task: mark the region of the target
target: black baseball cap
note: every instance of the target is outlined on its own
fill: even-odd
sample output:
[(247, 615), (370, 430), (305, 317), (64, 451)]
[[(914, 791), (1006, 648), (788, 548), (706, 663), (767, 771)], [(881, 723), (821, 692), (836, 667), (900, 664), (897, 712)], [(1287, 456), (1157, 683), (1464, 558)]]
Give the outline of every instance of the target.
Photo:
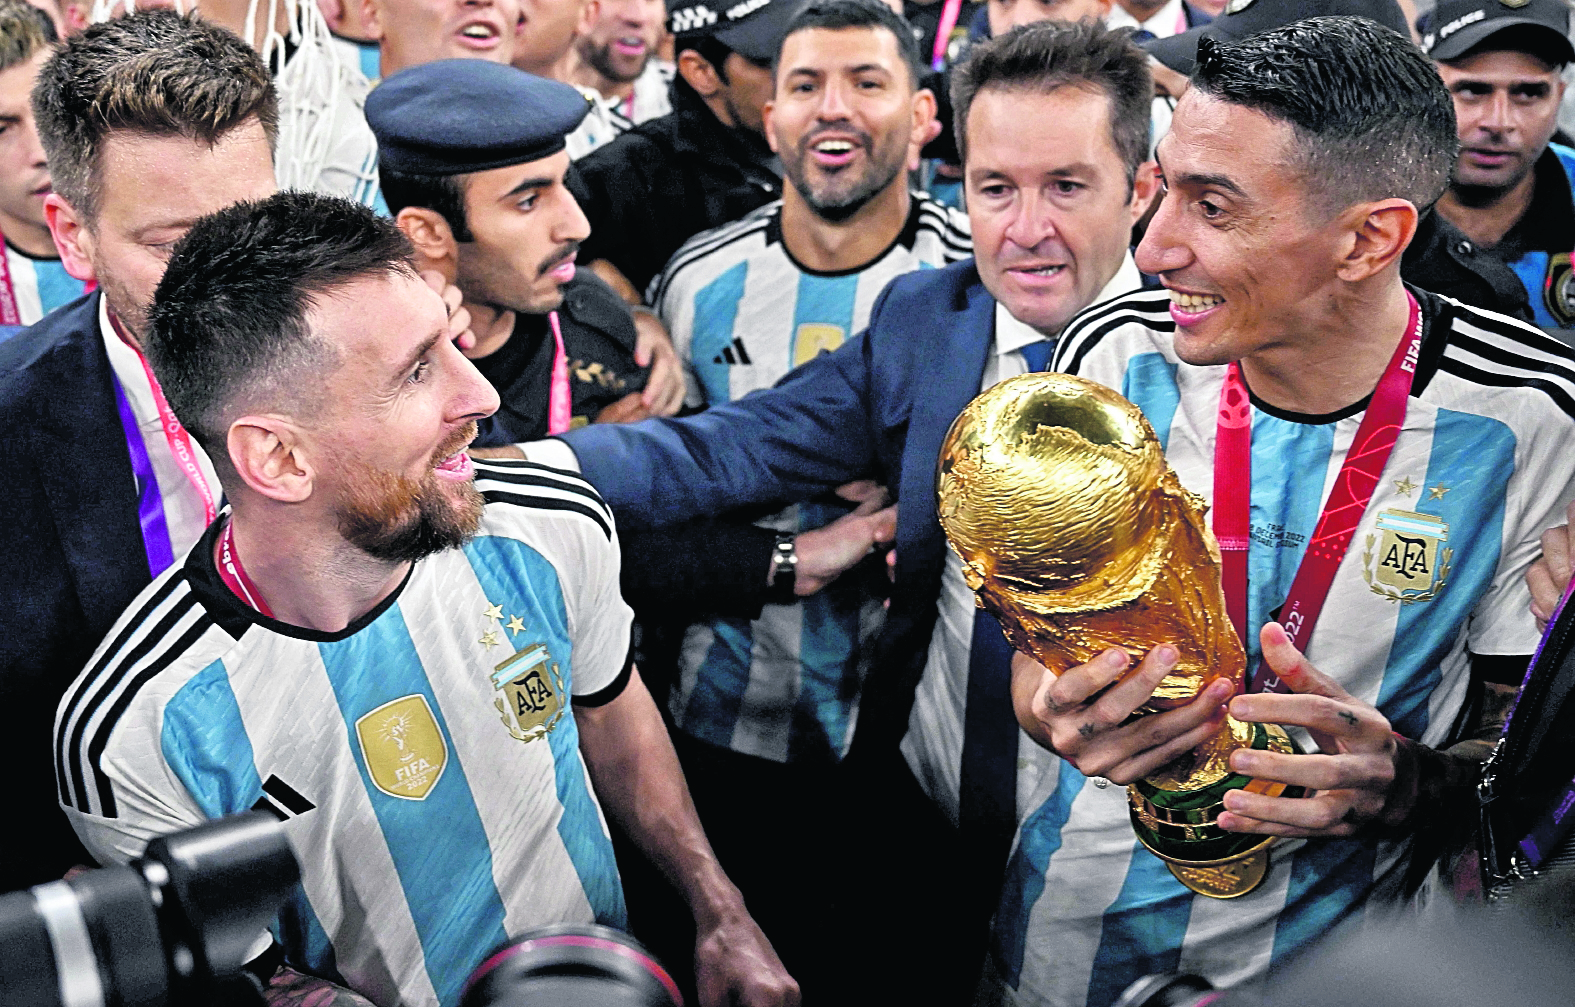
[(1198, 38), (1206, 35), (1228, 41), (1237, 41), (1258, 33), (1309, 18), (1329, 16), (1356, 16), (1368, 18), (1409, 38), (1409, 27), (1396, 0), (1228, 0), (1224, 12), (1210, 23), (1170, 37), (1150, 40), (1142, 45), (1159, 62), (1181, 74), (1190, 76), (1195, 68)]
[(1459, 58), (1500, 31), (1520, 27), (1533, 29), (1543, 37), (1547, 52), (1559, 54), (1557, 61), (1563, 63), (1575, 62), (1575, 48), (1569, 40), (1570, 11), (1564, 0), (1443, 0), (1426, 17), (1422, 29), (1422, 48), (1433, 60), (1444, 61)]
[(729, 49), (752, 62), (763, 64), (774, 61), (792, 20), (809, 0), (668, 0), (668, 30), (679, 39), (708, 35), (715, 38)]

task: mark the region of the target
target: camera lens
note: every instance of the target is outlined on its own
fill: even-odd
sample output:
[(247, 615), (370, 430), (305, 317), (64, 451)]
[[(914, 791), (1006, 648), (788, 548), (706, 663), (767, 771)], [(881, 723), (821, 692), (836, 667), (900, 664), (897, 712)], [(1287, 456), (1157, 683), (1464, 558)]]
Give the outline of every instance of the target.
[(640, 944), (627, 935), (604, 926), (548, 926), (531, 932), (498, 948), (471, 974), (460, 1007), (682, 1007), (683, 1001), (675, 982)]

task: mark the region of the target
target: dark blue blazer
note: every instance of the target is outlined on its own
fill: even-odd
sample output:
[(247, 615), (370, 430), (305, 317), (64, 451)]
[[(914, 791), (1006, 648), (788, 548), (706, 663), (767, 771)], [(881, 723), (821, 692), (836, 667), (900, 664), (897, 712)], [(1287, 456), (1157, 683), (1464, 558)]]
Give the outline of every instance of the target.
[(6, 718), (7, 828), (0, 830), (0, 892), (57, 877), (75, 863), (90, 863), (58, 806), (50, 741), (57, 702), (118, 616), (151, 580), (137, 512), (137, 490), (114, 397), (110, 364), (97, 326), (98, 296), (95, 292), (59, 309), (0, 345), (0, 484), (6, 496), (0, 547), (0, 709)]
[(903, 735), (935, 621), (946, 546), (934, 506), (939, 449), (951, 422), (977, 393), (993, 337), (994, 304), (970, 259), (940, 270), (919, 271), (896, 278), (877, 298), (866, 331), (834, 352), (817, 357), (787, 375), (777, 386), (679, 420), (652, 420), (630, 426), (593, 425), (565, 434), (587, 476), (612, 507), (622, 528), (663, 526), (740, 507), (801, 501), (852, 479), (872, 477), (884, 482), (900, 500), (896, 545), (897, 568), (890, 611), (865, 688), (852, 754), (874, 749), (892, 752)]

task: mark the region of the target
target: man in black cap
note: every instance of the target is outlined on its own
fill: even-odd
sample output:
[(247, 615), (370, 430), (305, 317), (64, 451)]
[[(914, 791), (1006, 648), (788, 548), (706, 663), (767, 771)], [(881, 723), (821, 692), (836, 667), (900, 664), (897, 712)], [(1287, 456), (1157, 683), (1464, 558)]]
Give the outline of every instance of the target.
[(467, 354), (500, 393), (500, 411), (483, 421), (477, 446), (488, 447), (535, 439), (592, 421), (628, 421), (650, 415), (642, 396), (649, 370), (635, 362), (636, 331), (629, 309), (613, 290), (587, 270), (576, 270), (577, 249), (590, 231), (584, 216), (562, 181), (567, 158), (555, 158), (586, 114), (588, 104), (573, 87), (488, 61), (461, 59), (425, 64), (390, 76), (367, 100), (367, 118), (378, 139), (381, 175), (388, 207), (416, 249), (421, 268), (438, 270), (459, 287), (477, 320), (478, 341)]
[(1407, 278), (1421, 286), (1485, 307), (1465, 290), (1450, 289), (1449, 272), (1468, 269), (1516, 304), (1519, 313), (1567, 342), (1575, 341), (1575, 284), (1572, 279), (1570, 250), (1575, 243), (1575, 209), (1571, 180), (1575, 178), (1575, 150), (1552, 141), (1565, 85), (1561, 71), (1575, 56), (1568, 36), (1570, 13), (1563, 0), (1445, 0), (1426, 18), (1422, 41), (1453, 96), (1461, 147), (1450, 187), (1438, 202), (1434, 216), (1451, 224), (1449, 239), (1417, 247), (1428, 235), (1421, 233), (1406, 261)]
[(696, 233), (730, 221), (781, 196), (780, 168), (763, 135), (762, 107), (772, 94), (771, 63), (800, 0), (675, 0), (667, 21), (676, 41), (678, 75), (672, 86), (673, 113), (644, 123), (577, 162), (569, 184), (591, 223), (591, 236), (584, 245), (585, 258), (613, 281), (628, 300), (634, 301), (682, 243)]

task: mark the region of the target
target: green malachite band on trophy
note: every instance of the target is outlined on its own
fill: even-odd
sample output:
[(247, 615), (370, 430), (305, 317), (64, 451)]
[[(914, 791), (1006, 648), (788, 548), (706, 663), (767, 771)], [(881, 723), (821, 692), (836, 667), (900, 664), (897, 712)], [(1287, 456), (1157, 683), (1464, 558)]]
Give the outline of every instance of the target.
[[(1143, 779), (1128, 787), (1133, 830), (1145, 847), (1169, 863), (1193, 867), (1209, 867), (1239, 858), (1266, 843), (1263, 835), (1225, 832), (1214, 824), (1223, 807), (1225, 792), (1248, 787), (1252, 778), (1238, 774), (1231, 774), (1202, 789), (1179, 791), (1164, 790)], [(1250, 748), (1300, 753), (1299, 747), (1278, 726), (1255, 724)], [(1305, 791), (1299, 787), (1285, 787), (1277, 796), (1300, 797)]]

